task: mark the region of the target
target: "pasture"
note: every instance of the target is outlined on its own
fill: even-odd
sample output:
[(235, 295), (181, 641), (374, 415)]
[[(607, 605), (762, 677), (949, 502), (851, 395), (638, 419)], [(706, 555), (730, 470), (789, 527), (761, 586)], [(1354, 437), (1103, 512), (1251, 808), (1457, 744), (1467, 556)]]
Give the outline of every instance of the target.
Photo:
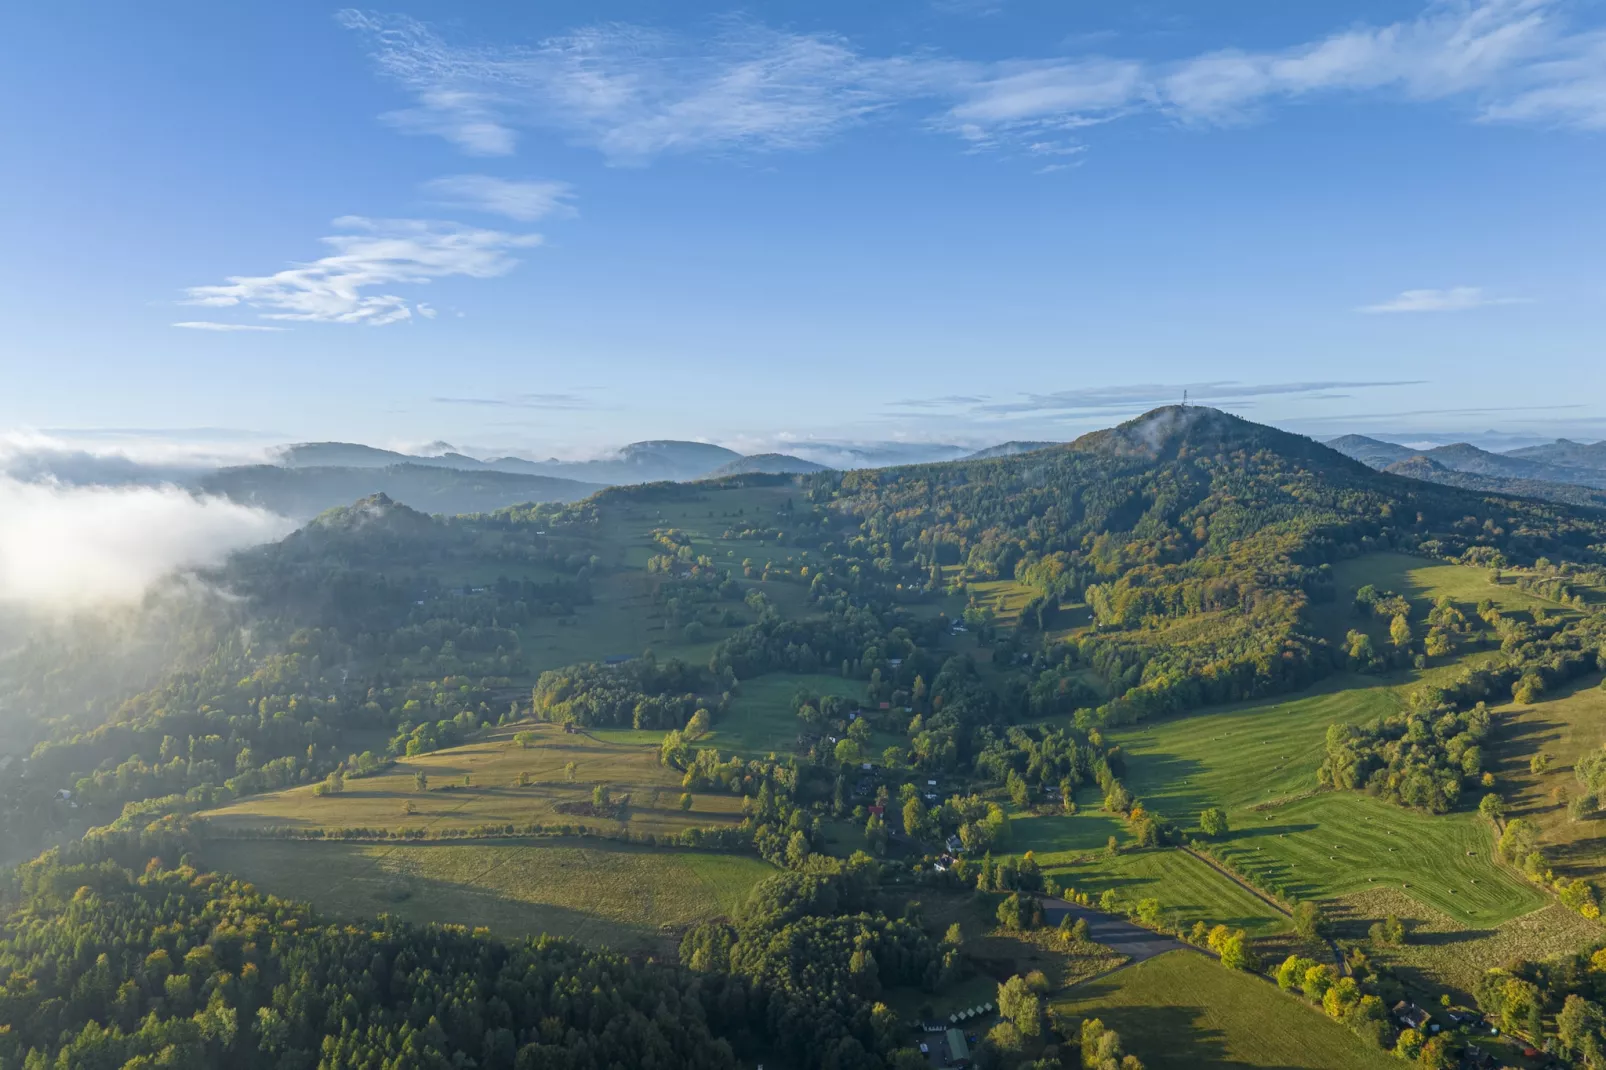
[(1406, 809), (1360, 793), (1334, 791), (1296, 800), (1261, 811), (1235, 814), (1236, 827), (1217, 852), (1262, 887), (1281, 888), (1299, 898), (1329, 899), (1376, 886), (1399, 888), (1413, 899), (1467, 925), (1492, 926), (1545, 906), (1550, 901), (1528, 882), (1492, 861), (1493, 836), (1489, 826), (1471, 813), (1436, 815)]
[(1432, 1001), (1448, 990), (1459, 1003), (1471, 1003), (1474, 983), (1486, 971), (1520, 959), (1542, 960), (1606, 942), (1606, 930), (1555, 902), (1534, 911), (1491, 927), (1463, 923), (1422, 905), (1397, 888), (1378, 888), (1374, 885), (1368, 890), (1338, 898), (1333, 909), (1340, 938), (1361, 939), (1370, 921), (1393, 913), (1405, 922), (1410, 936), (1404, 945), (1380, 949), (1374, 953), (1422, 998)]
[(1301, 898), (1329, 898), (1379, 885), (1399, 887), (1420, 902), (1470, 924), (1493, 925), (1545, 905), (1546, 899), (1525, 881), (1492, 862), (1492, 831), (1470, 812), (1436, 815), (1408, 810), (1356, 792), (1314, 792), (1327, 726), (1338, 721), (1362, 723), (1400, 708), (1405, 684), (1350, 675), (1334, 677), (1302, 695), (1161, 720), (1111, 733), (1127, 754), (1126, 784), (1147, 806), (1187, 827), (1196, 827), (1199, 811), (1214, 804), (1227, 810), (1232, 831), (1221, 854), (1263, 887), (1280, 887)]
[(1180, 849), (1148, 849), (1123, 852), (1113, 857), (1094, 856), (1074, 865), (1049, 869), (1062, 885), (1096, 897), (1112, 889), (1124, 907), (1150, 897), (1159, 901), (1163, 916), (1175, 927), (1186, 927), (1197, 921), (1243, 929), (1252, 937), (1274, 936), (1288, 931), (1291, 923), (1282, 913), (1200, 860)]
[(747, 856), (688, 851), (655, 850), (602, 841), (546, 840), (427, 844), (368, 844), (315, 841), (212, 841), (202, 848), (203, 864), (238, 876), (271, 893), (310, 902), (317, 910), (336, 917), (358, 919), (386, 912), (408, 921), (485, 926), (500, 936), (515, 938), (552, 934), (618, 950), (672, 950), (673, 935), (686, 926), (735, 912), (755, 884), (775, 871), (766, 862)]
[(1387, 638), (1388, 621), (1375, 617), (1361, 617), (1353, 611), (1353, 599), (1360, 587), (1369, 584), (1381, 591), (1392, 591), (1411, 601), (1411, 621), (1420, 626), (1439, 597), (1450, 597), (1466, 615), (1474, 626), (1482, 626), (1472, 611), (1486, 597), (1506, 615), (1526, 616), (1542, 606), (1547, 612), (1570, 614), (1576, 612), (1539, 595), (1522, 590), (1515, 585), (1516, 572), (1508, 572), (1501, 584), (1492, 582), (1488, 569), (1437, 562), (1407, 554), (1385, 552), (1364, 555), (1337, 563), (1333, 568), (1336, 591), (1336, 601), (1316, 606), (1311, 615), (1319, 633), (1332, 642), (1340, 641), (1348, 629), (1355, 628), (1368, 632), (1376, 643)]
[(1226, 969), (1199, 953), (1175, 950), (1072, 989), (1065, 998), (1052, 1001), (1051, 1011), (1077, 1021), (1095, 1017), (1120, 1034), (1127, 1049), (1153, 1070), (1215, 1066), (1288, 1070), (1383, 1070), (1401, 1065), (1399, 1060), (1366, 1043), (1343, 1026), (1259, 978)]
[[(608, 742), (546, 724), (524, 722), (497, 728), (462, 746), (402, 760), (380, 775), (348, 780), (341, 794), (317, 796), (312, 784), (246, 798), (203, 815), (218, 829), (279, 826), (310, 828), (357, 827), (392, 830), (421, 829), (427, 834), (485, 824), (585, 825), (654, 833), (674, 833), (686, 828), (733, 824), (740, 820), (740, 798), (723, 794), (693, 793), (692, 808), (682, 811), (680, 774), (659, 764), (657, 744), (633, 745)], [(629, 795), (629, 803), (616, 818), (577, 815), (558, 808), (589, 805), (596, 784), (605, 784), (612, 798)], [(523, 748), (513, 740), (518, 732), (531, 732), (534, 745)], [(427, 790), (417, 790), (416, 774), (427, 776)], [(565, 766), (575, 764), (572, 781)]]
[(801, 688), (819, 696), (834, 695), (849, 699), (861, 699), (865, 692), (864, 682), (829, 674), (772, 673), (742, 681), (733, 696), (730, 709), (700, 744), (716, 747), (723, 753), (763, 756), (771, 752), (782, 754), (794, 751), (801, 726), (792, 709), (793, 696)]
[[(1585, 681), (1529, 706), (1509, 704), (1500, 708), (1492, 753), (1500, 790), (1510, 817), (1523, 817), (1536, 823), (1548, 857), (1558, 874), (1598, 880), (1606, 868), (1606, 819), (1599, 815), (1589, 820), (1571, 821), (1567, 813), (1566, 799), (1580, 795), (1584, 789), (1573, 773), (1577, 760), (1606, 746), (1606, 687), (1594, 676)], [(1548, 769), (1534, 773), (1529, 761), (1541, 753), (1548, 757)]]

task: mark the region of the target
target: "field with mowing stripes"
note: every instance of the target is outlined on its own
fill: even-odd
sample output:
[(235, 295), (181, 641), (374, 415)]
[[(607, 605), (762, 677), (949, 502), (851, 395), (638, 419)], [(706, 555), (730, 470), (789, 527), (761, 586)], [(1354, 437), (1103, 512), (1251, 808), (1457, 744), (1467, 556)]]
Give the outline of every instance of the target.
[(1417, 900), (1469, 926), (1492, 926), (1544, 906), (1550, 901), (1526, 881), (1491, 861), (1493, 839), (1489, 827), (1473, 814), (1434, 815), (1406, 809), (1357, 793), (1329, 792), (1260, 812), (1237, 815), (1237, 828), (1218, 849), (1219, 855), (1266, 887), (1282, 886), (1298, 898), (1329, 898), (1377, 886), (1396, 887)]
[(1385, 1070), (1402, 1066), (1401, 1061), (1369, 1045), (1340, 1024), (1261, 979), (1229, 970), (1193, 951), (1173, 951), (1070, 990), (1071, 998), (1052, 1002), (1052, 1011), (1078, 1020), (1096, 1017), (1120, 1034), (1127, 1050), (1137, 1055), (1150, 1070), (1190, 1070), (1197, 1067), (1272, 1068), (1279, 1070)]
[(599, 841), (480, 842), (455, 844), (362, 844), (308, 841), (215, 841), (205, 844), (202, 863), (253, 882), (265, 891), (310, 902), (319, 910), (338, 917), (361, 918), (387, 912), (409, 921), (485, 926), (501, 936), (514, 938), (548, 933), (621, 950), (666, 950), (677, 930), (711, 917), (728, 916), (744, 901), (752, 886), (775, 870), (757, 858), (701, 852), (653, 850)]
[(1094, 857), (1077, 864), (1049, 870), (1064, 885), (1097, 897), (1105, 891), (1113, 889), (1125, 905), (1150, 897), (1157, 899), (1167, 920), (1174, 918), (1184, 926), (1199, 920), (1242, 928), (1255, 937), (1280, 934), (1291, 928), (1288, 919), (1273, 907), (1196, 858), (1177, 848), (1128, 851), (1111, 858)]

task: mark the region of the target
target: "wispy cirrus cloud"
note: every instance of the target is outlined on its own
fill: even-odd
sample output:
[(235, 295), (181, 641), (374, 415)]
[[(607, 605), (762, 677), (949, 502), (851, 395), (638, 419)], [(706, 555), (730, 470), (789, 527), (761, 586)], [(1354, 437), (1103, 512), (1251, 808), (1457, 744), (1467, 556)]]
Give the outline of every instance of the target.
[(596, 402), (576, 393), (524, 393), (509, 396), (497, 397), (433, 397), (431, 402), (442, 404), (481, 407), (571, 411), (597, 408)]
[(518, 264), (514, 251), (540, 244), (540, 236), (468, 227), (454, 223), (407, 219), (373, 219), (351, 216), (335, 220), (334, 226), (346, 232), (321, 239), (333, 252), (319, 259), (263, 276), (231, 276), (222, 284), (188, 287), (182, 303), (214, 308), (247, 306), (268, 320), (324, 323), (384, 325), (419, 317), (432, 318), (436, 311), (425, 303), (414, 304), (400, 294), (371, 291), (402, 285), (423, 285), (435, 279), (456, 276), (488, 278), (505, 274)]
[(465, 45), (449, 41), (427, 25), (409, 17), (343, 11), (341, 23), (366, 37), (378, 69), (413, 95), (413, 106), (386, 116), (399, 129), (442, 136), (473, 155), (506, 155), (515, 151), (520, 130), (545, 130), (598, 150), (614, 163), (642, 164), (663, 153), (694, 151), (769, 151), (812, 147), (853, 125), (896, 114), (960, 136), (977, 148), (1029, 146), (1141, 112), (1192, 125), (1234, 124), (1256, 119), (1274, 106), (1327, 94), (1372, 94), (1407, 102), (1457, 101), (1478, 120), (1606, 129), (1606, 30), (1577, 27), (1571, 0), (1434, 0), (1414, 19), (1348, 28), (1276, 49), (1220, 49), (1168, 61), (1094, 54), (980, 61), (921, 51), (873, 56), (838, 34), (779, 30), (731, 17), (700, 38), (614, 23), (589, 26), (527, 45)]
[(1453, 287), (1445, 289), (1419, 289), (1407, 290), (1387, 301), (1360, 307), (1357, 311), (1370, 314), (1466, 311), (1489, 306), (1531, 303), (1531, 299), (1491, 296), (1479, 287)]
[(1030, 416), (1094, 414), (1127, 411), (1180, 402), (1185, 395), (1193, 403), (1247, 405), (1259, 399), (1273, 397), (1328, 399), (1349, 396), (1341, 391), (1419, 385), (1422, 380), (1393, 380), (1389, 381), (1310, 381), (1256, 384), (1222, 381), (1175, 384), (1133, 384), (1069, 389), (1045, 393), (1024, 393), (1010, 399), (963, 396), (905, 399), (889, 403), (895, 409), (905, 410), (901, 415), (945, 411), (972, 418), (1003, 418)]
[(278, 332), (287, 330), (288, 328), (266, 325), (243, 324), (211, 321), (180, 321), (170, 325), (176, 328), (216, 332)]
[(475, 210), (500, 215), (521, 222), (531, 222), (548, 216), (573, 214), (572, 200), (575, 192), (570, 184), (558, 181), (528, 181), (508, 180), (481, 174), (463, 174), (437, 178), (424, 183), (421, 189), (439, 203), (452, 207)]

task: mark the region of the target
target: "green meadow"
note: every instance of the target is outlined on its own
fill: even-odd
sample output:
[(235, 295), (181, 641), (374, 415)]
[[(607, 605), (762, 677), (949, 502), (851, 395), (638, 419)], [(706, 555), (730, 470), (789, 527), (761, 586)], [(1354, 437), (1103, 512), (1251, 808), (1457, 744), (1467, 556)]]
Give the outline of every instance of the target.
[(1072, 989), (1068, 998), (1052, 1001), (1051, 1012), (1074, 1020), (1097, 1018), (1121, 1035), (1125, 1048), (1152, 1070), (1188, 1070), (1199, 1067), (1263, 1068), (1281, 1070), (1385, 1070), (1402, 1066), (1399, 1060), (1368, 1044), (1339, 1023), (1261, 979), (1225, 968), (1201, 954), (1187, 950), (1170, 952)]

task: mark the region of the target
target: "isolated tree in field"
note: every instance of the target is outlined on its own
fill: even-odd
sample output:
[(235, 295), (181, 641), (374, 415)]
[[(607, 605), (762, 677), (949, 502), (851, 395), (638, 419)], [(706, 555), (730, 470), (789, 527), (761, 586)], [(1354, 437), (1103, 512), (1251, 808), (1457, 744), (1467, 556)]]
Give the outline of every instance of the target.
[(1410, 646), (1412, 639), (1412, 630), (1408, 618), (1403, 612), (1394, 616), (1390, 625), (1390, 640), (1396, 648), (1403, 650)]
[(1017, 974), (998, 986), (997, 1004), (1000, 1015), (1012, 1022), (1023, 1037), (1037, 1037), (1041, 1030), (1041, 1001), (1025, 979)]
[(428, 785), (428, 778), (426, 773), (422, 771), (415, 772), (414, 781), (415, 790), (419, 792), (427, 791)]
[(1531, 757), (1529, 763), (1530, 772), (1536, 775), (1544, 773), (1548, 771), (1550, 764), (1550, 756), (1544, 752), (1539, 752)]
[(1214, 839), (1220, 839), (1228, 833), (1229, 829), (1227, 818), (1224, 810), (1219, 807), (1210, 807), (1200, 812), (1200, 827), (1204, 834)]
[(1493, 792), (1482, 796), (1478, 808), (1480, 815), (1489, 820), (1497, 823), (1504, 818), (1504, 806), (1501, 797)]
[(521, 770), (516, 777), (516, 785), (519, 787), (527, 787), (530, 783), (530, 773), (526, 770)]
[(1318, 904), (1309, 900), (1298, 903), (1294, 908), (1293, 917), (1296, 932), (1305, 939), (1318, 939), (1326, 935), (1327, 922)]
[(1369, 927), (1369, 938), (1374, 944), (1382, 946), (1398, 946), (1406, 943), (1406, 931), (1403, 923), (1396, 915), (1390, 914), (1383, 921), (1375, 922)]
[(592, 797), (593, 806), (598, 809), (602, 809), (608, 806), (610, 801), (609, 789), (607, 785), (602, 783), (598, 783), (593, 786)]
[(404, 801), (402, 811), (404, 815), (414, 815), (417, 811), (417, 807), (415, 802), (409, 799)]
[(680, 797), (679, 804), (680, 809), (684, 812), (688, 812), (692, 809), (694, 802), (693, 796), (689, 793), (684, 793)]
[(527, 749), (534, 745), (536, 740), (536, 735), (533, 731), (524, 730), (515, 734), (513, 738), (514, 743), (521, 749)]
[(574, 783), (576, 779), (577, 769), (577, 763), (571, 760), (565, 763), (564, 770), (568, 782)]
[(463, 774), (462, 785), (466, 788), (471, 786), (471, 774), (466, 773)]

